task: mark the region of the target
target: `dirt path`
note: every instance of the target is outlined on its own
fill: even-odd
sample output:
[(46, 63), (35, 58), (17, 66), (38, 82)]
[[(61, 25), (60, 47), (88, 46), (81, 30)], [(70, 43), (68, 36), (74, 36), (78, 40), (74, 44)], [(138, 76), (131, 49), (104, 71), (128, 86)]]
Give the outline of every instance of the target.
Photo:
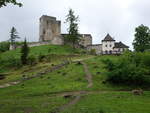
[(69, 64), (69, 62), (65, 62), (61, 64), (59, 64), (57, 65), (52, 67), (51, 69), (47, 69), (44, 71), (38, 73), (30, 77), (24, 78), (20, 80), (12, 82), (7, 83), (2, 85), (0, 85), (0, 88), (5, 88), (16, 85), (23, 82), (27, 80), (30, 80), (37, 77), (40, 77), (48, 73), (52, 72), (61, 68)]
[(70, 107), (75, 104), (80, 100), (81, 96), (79, 95), (78, 94), (75, 98), (68, 103), (64, 105), (59, 108), (58, 107), (58, 111), (57, 109), (55, 113), (60, 113), (65, 110), (65, 109)]
[(60, 113), (66, 109), (72, 106), (73, 105), (75, 105), (82, 97), (82, 95), (84, 95), (88, 92), (84, 91), (75, 91), (73, 92), (64, 92), (63, 94), (59, 94), (59, 96), (63, 96), (63, 97), (67, 96), (71, 96), (71, 98), (73, 98), (70, 102), (56, 109), (56, 111), (52, 113)]
[(88, 84), (87, 88), (91, 88), (93, 86), (92, 77), (91, 73), (90, 72), (86, 63), (84, 62), (82, 62), (83, 66), (84, 66), (84, 70), (86, 74), (86, 78), (88, 82)]
[[(76, 91), (72, 92), (64, 92), (56, 95), (66, 97), (67, 95), (67, 97), (71, 96), (75, 96), (75, 98), (68, 103), (58, 108), (57, 108), (56, 112), (53, 113), (60, 113), (71, 106), (77, 103), (82, 97), (82, 95), (89, 94), (89, 93), (93, 93), (94, 92), (86, 91)], [(88, 82), (87, 88), (91, 88), (93, 85), (91, 72), (90, 74), (87, 64), (84, 62), (82, 62), (84, 69), (84, 70), (86, 74), (86, 78)]]

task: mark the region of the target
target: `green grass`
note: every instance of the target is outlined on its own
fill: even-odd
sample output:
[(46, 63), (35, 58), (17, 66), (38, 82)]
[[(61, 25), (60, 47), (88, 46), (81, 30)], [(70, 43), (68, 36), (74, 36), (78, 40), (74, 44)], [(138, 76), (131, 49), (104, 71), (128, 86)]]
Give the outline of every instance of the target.
[(21, 113), (25, 110), (23, 109), (33, 109), (33, 112), (43, 113), (47, 113), (49, 111), (55, 110), (57, 107), (62, 105), (69, 101), (68, 99), (66, 100), (62, 97), (55, 97), (53, 94), (57, 92), (72, 91), (76, 90), (80, 90), (86, 88), (87, 84), (87, 82), (84, 78), (85, 73), (84, 73), (82, 65), (72, 64), (69, 65), (63, 68), (58, 71), (53, 72), (43, 76), (43, 77), (34, 78), (34, 79), (26, 81), (22, 83), (15, 86), (7, 87), (9, 88), (0, 89), (0, 104), (1, 106), (0, 113), (17, 113), (17, 112)]
[[(2, 89), (0, 89), (0, 113), (24, 113), (28, 112), (37, 113), (46, 113), (54, 111), (63, 105), (68, 103), (72, 98), (66, 99), (56, 94), (65, 92), (85, 90), (93, 92), (82, 96), (81, 100), (76, 104), (68, 108), (60, 113), (150, 113), (149, 103), (150, 99), (150, 91), (145, 91), (143, 95), (139, 96), (134, 96), (131, 92), (125, 91), (117, 91), (120, 90), (130, 90), (134, 88), (126, 86), (115, 86), (107, 83), (105, 84), (101, 83), (106, 79), (106, 71), (104, 67), (106, 65), (101, 61), (104, 59), (109, 58), (113, 60), (117, 60), (119, 56), (118, 57), (114, 56), (101, 56), (93, 57), (85, 55), (80, 55), (72, 58), (72, 60), (78, 60), (85, 59), (86, 62), (93, 77), (93, 88), (86, 88), (88, 84), (87, 80), (85, 78), (85, 74), (84, 69), (82, 65), (76, 63), (72, 63), (60, 69), (53, 72), (47, 74), (42, 77), (39, 77), (29, 80), (17, 85)], [(21, 68), (16, 70), (12, 69), (12, 72), (8, 72), (8, 77), (4, 80), (0, 81), (0, 84), (7, 83), (7, 82), (19, 79), (23, 73), (29, 75), (27, 76), (31, 76), (34, 74), (51, 67), (51, 63), (57, 64), (62, 62), (62, 60), (57, 60), (61, 62), (41, 62), (34, 66), (25, 66)], [(64, 54), (60, 54), (60, 58), (61, 56)], [(92, 57), (89, 59), (86, 59), (86, 58)]]
[(97, 94), (90, 94), (86, 96), (85, 96), (75, 105), (65, 110), (63, 113), (150, 113), (150, 102), (149, 104), (150, 98), (150, 92), (145, 92), (144, 95), (140, 96), (135, 96), (129, 92), (101, 92)]
[[(75, 50), (71, 47), (66, 45), (62, 46), (56, 45), (43, 45), (41, 46), (31, 47), (30, 50), (30, 55), (37, 56), (41, 54), (43, 55), (54, 54), (60, 54), (58, 55), (63, 54), (63, 55), (66, 54), (73, 54), (82, 52), (84, 50), (79, 49), (75, 49)], [(19, 49), (8, 51), (3, 53), (2, 52), (0, 56), (2, 59), (6, 59), (12, 57), (20, 58), (20, 48), (17, 48)]]
[(12, 98), (8, 97), (4, 97), (3, 95), (2, 99), (0, 96), (0, 109), (1, 107), (0, 112), (3, 113), (30, 113), (28, 112), (33, 113), (48, 113), (54, 111), (60, 106), (64, 105), (64, 104), (68, 103), (69, 99), (66, 99), (62, 97), (57, 96), (53, 96), (43, 95), (44, 96), (34, 97), (36, 96), (24, 97), (20, 97), (22, 98), (14, 97)]
[[(80, 52), (81, 54), (83, 50), (81, 49), (75, 49), (75, 50), (69, 46), (65, 45), (64, 46), (52, 45), (42, 45), (44, 46), (31, 47), (30, 50), (30, 56), (32, 56), (36, 57), (36, 60), (38, 60), (38, 56), (41, 55), (49, 55), (49, 60), (45, 60), (33, 66), (29, 66), (29, 65), (21, 67), (22, 66), (16, 66), (18, 67), (13, 66), (9, 66), (9, 63), (13, 61), (12, 59), (10, 62), (10, 59), (14, 58), (18, 59), (20, 58), (20, 50), (19, 48), (15, 50), (5, 52), (1, 54), (0, 55), (0, 73), (5, 73), (7, 74), (6, 79), (0, 81), (0, 84), (2, 84), (13, 81), (20, 80), (24, 74), (28, 76), (31, 76), (46, 69), (47, 68), (51, 68), (52, 66), (50, 65), (54, 64), (56, 65), (61, 63), (65, 61), (66, 60), (74, 60), (89, 57), (83, 54), (81, 56)], [(17, 60), (19, 61), (21, 60)]]

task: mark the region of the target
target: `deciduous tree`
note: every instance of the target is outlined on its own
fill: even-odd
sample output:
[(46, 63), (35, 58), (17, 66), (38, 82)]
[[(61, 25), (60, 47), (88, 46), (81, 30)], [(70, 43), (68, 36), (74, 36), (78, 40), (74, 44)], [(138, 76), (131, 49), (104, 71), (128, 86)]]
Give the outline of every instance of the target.
[(7, 5), (9, 3), (13, 3), (11, 4), (18, 5), (20, 7), (23, 5), (15, 0), (0, 0), (0, 8)]
[(133, 42), (133, 44), (135, 51), (140, 52), (144, 52), (146, 50), (150, 49), (150, 31), (149, 27), (142, 25), (138, 26), (135, 30), (136, 34), (135, 32), (135, 38)]

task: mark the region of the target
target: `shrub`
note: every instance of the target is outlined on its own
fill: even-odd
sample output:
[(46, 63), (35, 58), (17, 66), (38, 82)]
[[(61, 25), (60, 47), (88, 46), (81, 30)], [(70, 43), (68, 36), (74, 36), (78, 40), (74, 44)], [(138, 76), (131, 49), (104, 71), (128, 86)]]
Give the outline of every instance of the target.
[(28, 64), (32, 66), (36, 64), (37, 63), (37, 59), (33, 56), (29, 56), (27, 62), (28, 60)]
[(0, 42), (0, 52), (4, 52), (9, 50), (10, 43), (8, 42)]
[(150, 53), (146, 53), (140, 54), (142, 53), (130, 53), (126, 54), (122, 55), (124, 56), (120, 56), (119, 60), (115, 61), (115, 62), (109, 59), (103, 60), (104, 64), (105, 62), (105, 68), (109, 71), (106, 73), (107, 77), (107, 81), (108, 81), (115, 84), (119, 84), (134, 85), (138, 86), (143, 85), (150, 85), (150, 69), (149, 71), (150, 63)]
[(43, 61), (46, 56), (41, 54), (41, 52), (38, 57), (38, 61), (41, 62)]
[(4, 66), (9, 67), (15, 67), (19, 68), (22, 67), (22, 64), (20, 59), (13, 57), (9, 57), (9, 58), (3, 61), (2, 62)]

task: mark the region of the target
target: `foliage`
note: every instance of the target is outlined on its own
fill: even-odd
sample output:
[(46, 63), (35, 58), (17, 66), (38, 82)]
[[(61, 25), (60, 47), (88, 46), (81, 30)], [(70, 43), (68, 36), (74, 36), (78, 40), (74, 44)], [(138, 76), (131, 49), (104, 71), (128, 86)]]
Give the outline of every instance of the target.
[(20, 8), (22, 5), (22, 4), (17, 2), (16, 0), (0, 0), (0, 8), (7, 5), (9, 3), (13, 3), (11, 4), (18, 5)]
[(142, 25), (141, 25), (135, 29), (136, 34), (135, 32), (135, 38), (133, 44), (135, 51), (140, 52), (144, 52), (146, 50), (150, 49), (150, 31), (149, 27)]
[(37, 60), (35, 56), (31, 55), (33, 56), (29, 56), (27, 61), (29, 65), (33, 66), (33, 65), (37, 64)]
[(22, 63), (21, 65), (20, 59), (16, 58), (13, 56), (9, 56), (8, 59), (4, 59), (0, 58), (0, 63), (2, 67), (0, 68), (5, 67), (10, 67), (14, 68), (17, 67), (17, 68), (22, 66)]
[(43, 61), (46, 56), (40, 53), (38, 57), (38, 61), (41, 62)]
[(22, 64), (27, 64), (28, 61), (26, 60), (28, 60), (29, 48), (27, 44), (26, 39), (25, 39), (24, 43), (21, 49), (21, 60)]
[(111, 60), (107, 59), (108, 60), (102, 61), (106, 64), (105, 68), (108, 70), (107, 75), (107, 81), (108, 81), (115, 84), (123, 84), (139, 86), (141, 85), (145, 86), (144, 85), (150, 86), (150, 69), (149, 71), (150, 63), (150, 54), (148, 53), (125, 53), (124, 55), (119, 58), (119, 60), (115, 61), (115, 62)]
[(79, 32), (78, 29), (78, 17), (79, 19), (78, 15), (77, 18), (74, 14), (74, 12), (71, 8), (69, 11), (69, 14), (65, 17), (68, 17), (66, 19), (66, 23), (70, 24), (69, 25), (68, 31), (68, 35), (66, 35), (65, 40), (70, 43), (71, 43), (74, 48), (75, 48), (75, 45), (78, 44), (79, 38), (80, 36), (78, 32)]
[(10, 32), (10, 40), (9, 38), (11, 46), (13, 46), (13, 48), (17, 48), (14, 46), (16, 46), (16, 42), (15, 44), (16, 40), (16, 39), (20, 38), (18, 35), (18, 33), (15, 27), (12, 27), (11, 31)]
[(4, 52), (9, 50), (10, 43), (8, 42), (0, 42), (0, 52)]

